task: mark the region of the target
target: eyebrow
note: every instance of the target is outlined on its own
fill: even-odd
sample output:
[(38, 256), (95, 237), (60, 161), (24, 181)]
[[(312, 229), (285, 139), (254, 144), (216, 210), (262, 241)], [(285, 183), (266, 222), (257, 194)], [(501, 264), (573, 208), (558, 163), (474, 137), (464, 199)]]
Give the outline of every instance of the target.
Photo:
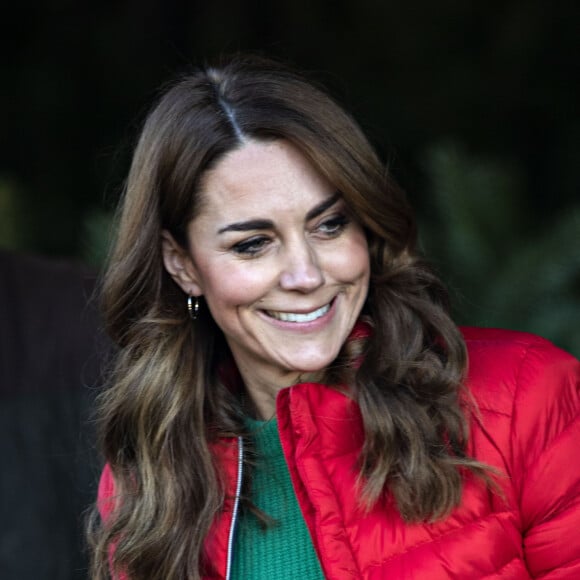
[(322, 202), (307, 213), (306, 217), (306, 221), (309, 221), (314, 218), (319, 216), (336, 203), (341, 197), (341, 193), (337, 191), (330, 197), (326, 200)]
[[(242, 232), (247, 231), (273, 229), (275, 224), (270, 220), (264, 219), (252, 219), (245, 221), (232, 223), (219, 229), (217, 234), (221, 234), (227, 232)], [(341, 192), (335, 192), (332, 196), (322, 202), (310, 210), (306, 215), (306, 221), (309, 221), (325, 212), (328, 209), (334, 205), (341, 197)]]

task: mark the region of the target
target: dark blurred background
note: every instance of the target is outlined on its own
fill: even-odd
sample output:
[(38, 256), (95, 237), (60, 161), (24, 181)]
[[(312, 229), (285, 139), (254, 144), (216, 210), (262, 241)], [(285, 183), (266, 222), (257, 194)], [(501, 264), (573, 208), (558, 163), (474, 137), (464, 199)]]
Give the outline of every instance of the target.
[(577, 170), (580, 164), (578, 24), (579, 3), (507, 0), (473, 3), (454, 0), (403, 2), (361, 0), (357, 2), (286, 1), (270, 2), (124, 0), (89, 4), (63, 0), (11, 4), (12, 16), (3, 22), (0, 118), (0, 246), (52, 256), (70, 256), (96, 266), (103, 263), (110, 215), (122, 185), (135, 133), (160, 84), (192, 65), (235, 50), (256, 50), (288, 60), (318, 76), (357, 117), (414, 202), (423, 223), (423, 247), (454, 290), (458, 321), (475, 324), (507, 326), (543, 333), (565, 347), (580, 352), (580, 226)]
[(578, 46), (579, 3), (507, 0), (473, 3), (454, 0), (403, 2), (361, 0), (357, 2), (286, 1), (270, 2), (124, 0), (89, 4), (63, 0), (12, 4), (12, 18), (3, 20), (0, 180), (0, 246), (55, 256), (71, 256), (98, 267), (105, 252), (110, 212), (121, 189), (135, 133), (160, 84), (192, 65), (235, 50), (256, 50), (286, 59), (318, 76), (357, 117), (414, 202), (423, 223), (423, 246), (454, 291), (459, 322), (507, 326), (543, 333), (567, 348), (580, 352), (580, 223), (579, 212), (580, 120), (576, 112), (580, 98)]
[[(363, 0), (356, 2), (291, 1), (269, 2), (124, 0), (87, 3), (62, 0), (12, 3), (3, 13), (0, 43), (0, 247), (8, 251), (12, 266), (22, 254), (42, 255), (41, 275), (26, 274), (31, 295), (22, 309), (42, 316), (50, 307), (43, 280), (54, 279), (47, 271), (70, 263), (79, 289), (102, 266), (110, 234), (112, 214), (128, 167), (132, 143), (147, 109), (163, 82), (208, 58), (239, 50), (251, 50), (285, 59), (315, 75), (354, 114), (409, 195), (420, 217), (422, 247), (451, 288), (458, 322), (508, 327), (540, 333), (580, 355), (580, 208), (579, 183), (580, 149), (578, 28), (580, 4), (572, 1), (490, 0), (484, 3), (453, 0), (402, 2)], [(31, 575), (37, 578), (82, 578), (83, 556), (68, 557), (76, 573), (66, 576), (58, 566)], [(95, 316), (85, 328), (79, 361), (93, 357), (90, 339), (98, 323)], [(0, 548), (1, 565), (26, 541), (6, 543), (4, 535)], [(10, 405), (14, 402), (28, 379), (10, 375)], [(70, 381), (72, 389), (98, 383), (97, 370), (78, 384)], [(84, 422), (87, 403), (80, 404), (73, 421)], [(75, 318), (89, 295), (78, 290)], [(0, 274), (8, 284), (17, 277), (5, 267)], [(37, 349), (52, 341), (52, 333), (45, 330)], [(23, 573), (3, 572), (2, 578), (24, 578)], [(66, 458), (73, 445), (55, 452)], [(77, 490), (84, 485), (78, 477), (70, 485)], [(63, 500), (56, 494), (51, 510)], [(9, 335), (3, 344), (15, 349)], [(25, 296), (12, 288), (10, 296)]]

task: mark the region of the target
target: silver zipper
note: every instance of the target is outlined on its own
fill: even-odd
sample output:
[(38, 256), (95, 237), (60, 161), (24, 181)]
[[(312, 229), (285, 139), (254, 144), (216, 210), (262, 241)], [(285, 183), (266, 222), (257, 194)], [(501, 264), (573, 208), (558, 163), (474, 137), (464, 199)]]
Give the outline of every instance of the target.
[(244, 450), (243, 449), (243, 441), (242, 437), (238, 437), (238, 457), (237, 480), (232, 519), (228, 540), (226, 569), (225, 580), (230, 580), (231, 575), (232, 557), (234, 537), (238, 514), (242, 483), (243, 457)]

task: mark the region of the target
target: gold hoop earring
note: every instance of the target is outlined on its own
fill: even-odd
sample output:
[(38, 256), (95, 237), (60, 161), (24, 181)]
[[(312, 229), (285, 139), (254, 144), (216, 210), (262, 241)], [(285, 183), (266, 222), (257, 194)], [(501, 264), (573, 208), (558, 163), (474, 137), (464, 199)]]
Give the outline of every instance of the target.
[(196, 320), (198, 318), (199, 308), (199, 301), (198, 297), (188, 296), (187, 301), (187, 307), (189, 315), (192, 320)]

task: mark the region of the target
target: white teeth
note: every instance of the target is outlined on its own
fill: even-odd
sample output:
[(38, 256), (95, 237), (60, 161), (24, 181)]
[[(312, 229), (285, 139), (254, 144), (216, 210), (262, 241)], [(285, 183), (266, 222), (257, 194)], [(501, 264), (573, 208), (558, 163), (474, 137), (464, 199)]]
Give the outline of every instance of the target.
[(299, 323), (304, 322), (309, 322), (315, 320), (319, 318), (328, 312), (330, 308), (330, 304), (328, 304), (316, 310), (309, 313), (304, 314), (272, 311), (268, 311), (268, 314), (272, 317), (282, 321), (289, 322), (295, 322)]

